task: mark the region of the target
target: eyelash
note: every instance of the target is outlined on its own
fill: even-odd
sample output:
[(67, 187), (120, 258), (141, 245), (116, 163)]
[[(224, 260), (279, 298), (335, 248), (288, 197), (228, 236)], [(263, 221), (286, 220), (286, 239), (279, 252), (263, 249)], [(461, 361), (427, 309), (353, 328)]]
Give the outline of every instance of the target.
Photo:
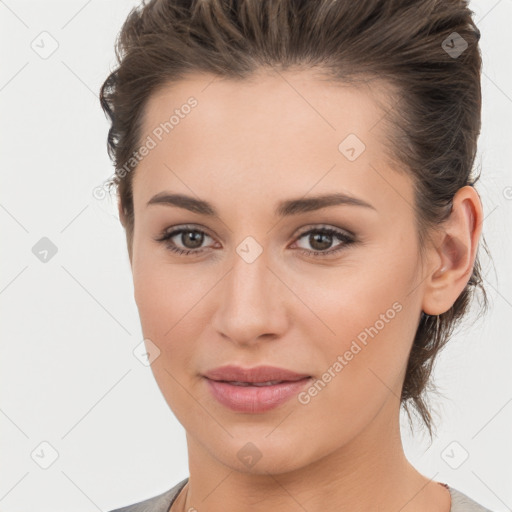
[[(300, 234), (296, 240), (299, 240), (307, 235), (314, 233), (320, 233), (326, 235), (331, 235), (337, 238), (343, 242), (338, 248), (322, 251), (315, 251), (304, 249), (297, 249), (304, 255), (318, 257), (326, 257), (338, 253), (355, 242), (354, 238), (342, 231), (328, 227), (322, 227), (309, 230)], [(194, 232), (210, 236), (205, 232), (191, 226), (184, 226), (180, 228), (172, 231), (164, 231), (161, 236), (155, 239), (157, 242), (164, 243), (168, 249), (180, 255), (188, 255), (192, 253), (197, 254), (202, 253), (205, 249), (182, 249), (176, 246), (171, 240), (176, 235), (186, 232)]]

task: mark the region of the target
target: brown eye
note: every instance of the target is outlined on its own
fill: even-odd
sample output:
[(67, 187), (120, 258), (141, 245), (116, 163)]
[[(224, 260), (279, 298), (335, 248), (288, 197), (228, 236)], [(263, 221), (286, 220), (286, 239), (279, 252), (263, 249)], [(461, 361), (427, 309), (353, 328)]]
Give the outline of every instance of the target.
[(186, 248), (191, 249), (195, 249), (199, 248), (202, 244), (204, 239), (204, 233), (197, 231), (181, 231), (181, 236), (180, 241)]
[(312, 246), (314, 250), (318, 250), (322, 251), (328, 249), (333, 242), (333, 236), (329, 234), (323, 233), (316, 233), (309, 235), (308, 241)]
[(212, 238), (203, 231), (193, 228), (187, 228), (186, 226), (170, 231), (165, 231), (156, 241), (164, 243), (168, 249), (179, 254), (201, 253), (204, 249), (203, 244), (205, 240), (205, 237)]
[[(325, 227), (327, 228), (318, 228), (310, 230), (303, 234), (297, 239), (300, 240), (306, 238), (306, 242), (314, 249), (312, 250), (304, 249), (300, 250), (307, 255), (318, 256), (329, 256), (342, 250), (355, 242), (354, 237), (336, 229)], [(330, 249), (333, 243), (336, 239), (341, 241), (334, 249)]]

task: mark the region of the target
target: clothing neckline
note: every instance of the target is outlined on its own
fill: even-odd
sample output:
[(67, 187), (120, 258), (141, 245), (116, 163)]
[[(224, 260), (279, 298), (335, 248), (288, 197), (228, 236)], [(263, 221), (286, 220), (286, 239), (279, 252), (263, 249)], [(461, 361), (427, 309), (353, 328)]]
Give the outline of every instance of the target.
[[(174, 503), (177, 499), (180, 494), (188, 483), (190, 477), (188, 477), (181, 482), (177, 484), (177, 488), (176, 492), (169, 505), (169, 507), (166, 512), (170, 512), (172, 507)], [(435, 482), (444, 487), (449, 491), (450, 495), (450, 506), (449, 511), (451, 512), (453, 508), (453, 495), (452, 490), (448, 484), (443, 482)]]

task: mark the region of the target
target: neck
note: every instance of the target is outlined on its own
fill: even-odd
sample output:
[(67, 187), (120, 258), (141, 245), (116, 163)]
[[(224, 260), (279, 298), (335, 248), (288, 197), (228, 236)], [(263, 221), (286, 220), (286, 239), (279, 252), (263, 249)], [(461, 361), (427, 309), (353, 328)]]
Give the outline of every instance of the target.
[[(190, 477), (183, 496), (184, 506), (173, 510), (199, 510), (203, 512), (237, 512), (244, 509), (253, 512), (287, 512), (293, 509), (315, 512), (374, 512), (377, 506), (383, 512), (450, 512), (450, 492), (444, 487), (420, 474), (406, 459), (401, 441), (399, 423), (399, 402), (394, 408), (384, 407), (364, 431), (335, 451), (322, 456), (305, 466), (286, 471), (279, 471), (267, 466), (257, 464), (248, 472), (243, 472), (223, 464), (187, 433)], [(302, 448), (297, 447), (298, 454)]]

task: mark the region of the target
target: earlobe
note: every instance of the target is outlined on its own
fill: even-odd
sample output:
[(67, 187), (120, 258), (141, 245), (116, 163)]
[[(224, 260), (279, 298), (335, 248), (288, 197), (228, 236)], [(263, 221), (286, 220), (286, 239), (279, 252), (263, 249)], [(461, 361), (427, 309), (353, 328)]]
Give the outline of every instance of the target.
[(453, 206), (450, 216), (443, 224), (441, 233), (438, 239), (437, 246), (432, 248), (431, 269), (425, 281), (424, 294), (422, 308), (424, 312), (430, 315), (439, 315), (449, 310), (465, 288), (471, 276), (476, 257), (483, 219), (481, 202), (477, 192), (470, 186), (465, 186), (458, 190), (453, 199)]

